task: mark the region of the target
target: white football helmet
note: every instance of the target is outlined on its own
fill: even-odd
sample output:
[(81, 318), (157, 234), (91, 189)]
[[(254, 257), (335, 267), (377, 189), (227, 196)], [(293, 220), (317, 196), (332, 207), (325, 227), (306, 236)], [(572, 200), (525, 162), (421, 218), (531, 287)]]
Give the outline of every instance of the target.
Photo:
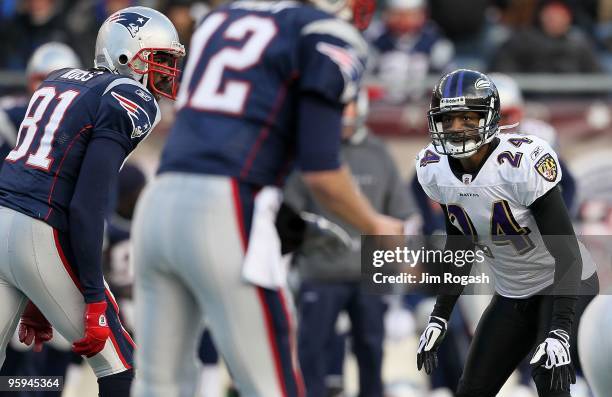
[(26, 70), (26, 76), (40, 75), (45, 76), (55, 70), (65, 68), (81, 68), (81, 63), (75, 52), (68, 45), (58, 42), (49, 42), (37, 48), (29, 59)]
[(315, 6), (331, 14), (337, 15), (339, 17), (346, 20), (351, 20), (358, 29), (363, 30), (367, 28), (371, 20), (376, 8), (376, 4), (375, 0), (310, 0)]
[(514, 107), (521, 108), (524, 106), (524, 100), (520, 89), (516, 81), (508, 75), (500, 73), (492, 73), (488, 75), (497, 88), (499, 93), (501, 110), (503, 114), (505, 108), (510, 108)]
[(94, 64), (96, 68), (104, 68), (114, 73), (124, 75), (139, 81), (157, 96), (164, 96), (171, 99), (175, 99), (178, 87), (178, 59), (185, 55), (185, 47), (180, 43), (177, 31), (171, 21), (164, 15), (157, 11), (147, 7), (136, 6), (123, 9), (114, 13), (102, 24), (97, 37)]
[(31, 92), (37, 89), (38, 85), (45, 79), (48, 74), (55, 70), (66, 68), (81, 68), (81, 63), (75, 52), (68, 45), (58, 42), (49, 42), (37, 48), (29, 59), (26, 70), (26, 76), (28, 81), (28, 85)]

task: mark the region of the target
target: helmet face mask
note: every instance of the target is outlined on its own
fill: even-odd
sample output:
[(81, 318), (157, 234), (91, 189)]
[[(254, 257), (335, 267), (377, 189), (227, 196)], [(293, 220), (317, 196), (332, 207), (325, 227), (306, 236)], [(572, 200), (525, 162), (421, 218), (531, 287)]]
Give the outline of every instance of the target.
[(178, 89), (178, 59), (185, 55), (184, 45), (180, 44), (177, 31), (171, 21), (164, 15), (155, 10), (145, 7), (128, 7), (113, 14), (104, 22), (99, 31), (97, 38), (94, 65), (99, 68), (104, 68), (114, 73), (124, 75), (140, 82), (145, 86), (158, 98), (163, 96), (174, 100)]
[(368, 27), (376, 9), (376, 4), (375, 0), (311, 0), (312, 3), (319, 8), (331, 14), (333, 14), (345, 20), (352, 22), (354, 26), (360, 30), (364, 30)]
[(156, 49), (150, 48), (139, 51), (127, 64), (135, 73), (145, 76), (149, 90), (158, 97), (163, 96), (171, 99), (175, 99), (178, 89), (178, 79), (180, 72), (178, 65), (178, 56), (168, 53), (166, 49)]
[(353, 5), (353, 23), (357, 28), (361, 30), (365, 30), (369, 25), (373, 17), (374, 13), (376, 9), (376, 2), (372, 0), (354, 0)]
[[(499, 97), (496, 88), (486, 75), (475, 71), (462, 69), (447, 74), (440, 80), (434, 89), (428, 117), (429, 130), (434, 148), (439, 154), (451, 156), (457, 158), (467, 158), (477, 152), (480, 147), (492, 141), (499, 131), (500, 113)], [(478, 122), (466, 125), (460, 130), (450, 128), (442, 121), (451, 117), (457, 117), (457, 114), (475, 113), (478, 117)]]

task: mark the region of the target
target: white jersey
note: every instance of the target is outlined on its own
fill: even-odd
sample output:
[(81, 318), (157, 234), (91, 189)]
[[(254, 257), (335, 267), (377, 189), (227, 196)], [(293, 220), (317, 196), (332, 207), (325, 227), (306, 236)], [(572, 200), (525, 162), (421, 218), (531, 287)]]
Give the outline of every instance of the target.
[[(477, 236), (478, 245), (490, 252), (491, 256), (486, 258), (495, 279), (496, 292), (503, 296), (517, 298), (528, 297), (553, 284), (554, 278), (555, 261), (545, 246), (529, 206), (556, 185), (562, 177), (557, 156), (546, 141), (531, 135), (499, 134), (500, 143), (490, 155), (473, 179), (471, 174), (462, 175), (460, 180), (451, 170), (447, 156), (437, 154), (431, 144), (420, 152), (416, 160), (416, 169), (419, 182), (429, 197), (436, 202), (447, 206), (450, 220), (463, 233)], [(594, 264), (587, 250), (580, 244), (583, 261), (583, 280), (592, 275), (595, 270)], [(505, 235), (522, 235), (525, 237), (508, 239)]]

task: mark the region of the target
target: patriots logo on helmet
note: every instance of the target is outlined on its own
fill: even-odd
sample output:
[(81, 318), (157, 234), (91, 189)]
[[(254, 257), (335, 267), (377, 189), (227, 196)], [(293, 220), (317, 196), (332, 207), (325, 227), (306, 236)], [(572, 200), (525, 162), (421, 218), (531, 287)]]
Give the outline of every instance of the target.
[(109, 18), (109, 21), (123, 25), (129, 32), (132, 38), (134, 38), (142, 27), (150, 20), (150, 18), (137, 13), (129, 12), (122, 12), (114, 15)]
[(111, 94), (119, 103), (122, 108), (126, 110), (129, 117), (132, 123), (133, 129), (131, 134), (131, 138), (138, 138), (150, 132), (152, 125), (149, 116), (145, 110), (137, 104), (121, 95), (111, 91)]

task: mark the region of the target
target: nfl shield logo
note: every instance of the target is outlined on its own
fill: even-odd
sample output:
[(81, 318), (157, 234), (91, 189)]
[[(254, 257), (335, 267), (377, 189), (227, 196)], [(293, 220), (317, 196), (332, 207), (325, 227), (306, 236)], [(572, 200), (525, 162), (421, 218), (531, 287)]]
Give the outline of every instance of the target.
[(470, 174), (465, 174), (463, 175), (462, 176), (462, 180), (465, 185), (467, 185), (471, 183), (472, 179), (472, 175)]

